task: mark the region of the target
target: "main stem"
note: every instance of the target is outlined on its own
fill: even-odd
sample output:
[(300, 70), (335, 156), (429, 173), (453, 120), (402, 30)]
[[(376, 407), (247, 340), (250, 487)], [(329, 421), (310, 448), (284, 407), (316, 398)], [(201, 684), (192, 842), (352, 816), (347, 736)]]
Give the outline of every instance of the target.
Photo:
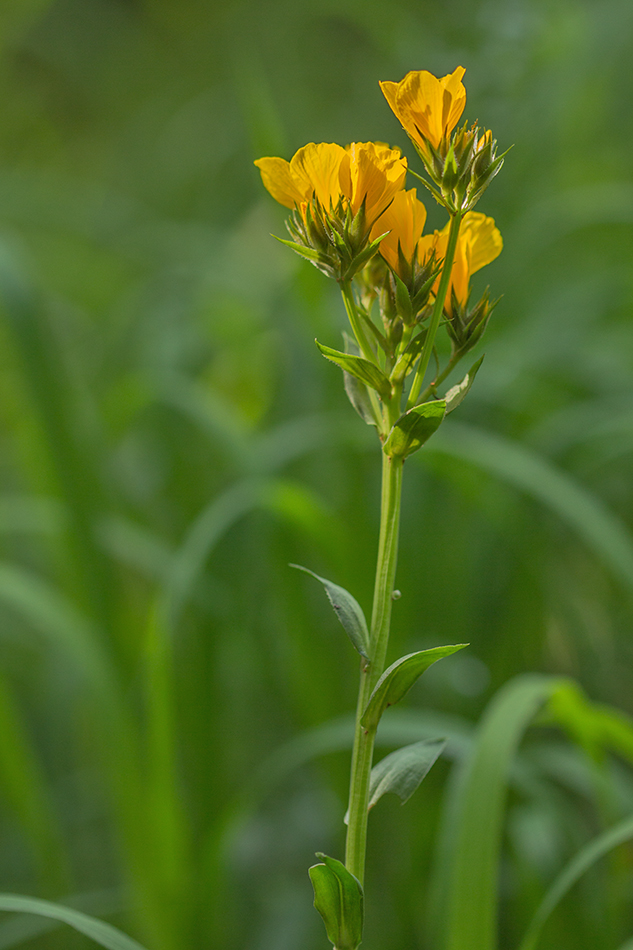
[(389, 636), (392, 603), (397, 557), (400, 515), (403, 458), (390, 458), (383, 453), (381, 511), (380, 532), (370, 636), (370, 662), (363, 661), (361, 668), (351, 772), (348, 826), (345, 863), (347, 868), (362, 884), (364, 879), (370, 777), (376, 728), (367, 731), (360, 722), (370, 696), (384, 668)]

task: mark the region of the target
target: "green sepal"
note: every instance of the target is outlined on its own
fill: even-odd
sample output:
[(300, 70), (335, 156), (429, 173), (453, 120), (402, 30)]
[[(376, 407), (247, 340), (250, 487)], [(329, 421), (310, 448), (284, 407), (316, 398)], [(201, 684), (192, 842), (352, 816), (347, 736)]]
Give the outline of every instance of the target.
[(295, 251), (298, 254), (312, 263), (330, 263), (326, 257), (318, 251), (304, 246), (290, 240), (282, 239), (275, 235), (270, 235), (273, 237), (279, 242)]
[(432, 184), (429, 181), (409, 167), (407, 170), (411, 174), (421, 182), (433, 196), (438, 204), (445, 206), (445, 200), (439, 190)]
[(345, 280), (351, 280), (368, 262), (377, 252), (381, 241), (389, 232), (385, 232), (371, 242), (359, 253), (354, 257), (350, 264), (348, 269), (341, 279)]
[(346, 354), (321, 344), (315, 341), (320, 351), (325, 357), (338, 365), (344, 370), (357, 378), (374, 389), (384, 398), (391, 398), (391, 383), (381, 369), (364, 358), (350, 354)]
[(397, 315), (401, 317), (404, 323), (408, 325), (412, 322), (414, 316), (410, 294), (408, 289), (405, 284), (393, 270), (392, 272), (395, 284), (395, 294)]
[(320, 576), (306, 567), (296, 564), (290, 564), (290, 566), (306, 573), (318, 580), (324, 586), (326, 594), (340, 622), (356, 650), (366, 659), (369, 660), (369, 633), (365, 617), (361, 607), (356, 600), (347, 590)]
[(385, 709), (399, 701), (417, 680), (433, 663), (462, 649), (469, 644), (458, 644), (434, 648), (407, 655), (394, 662), (382, 675), (372, 693), (361, 720), (363, 727), (367, 729), (376, 728)]
[(404, 413), (393, 426), (383, 446), (383, 451), (390, 457), (407, 457), (419, 449), (437, 429), (443, 420), (446, 412), (446, 404), (444, 400), (437, 400), (416, 406)]
[(335, 950), (356, 950), (362, 939), (364, 910), (364, 900), (363, 889), (356, 877), (349, 872), (341, 862), (322, 853), (317, 853), (317, 857), (323, 862), (311, 867), (308, 872), (314, 889), (314, 905), (324, 921), (327, 935)]
[(484, 355), (482, 355), (469, 370), (461, 382), (457, 384), (448, 390), (444, 398), (446, 403), (446, 414), (455, 410), (461, 403), (470, 389), (474, 381), (476, 375), (484, 359)]
[[(344, 370), (344, 388), (350, 402), (355, 410), (366, 424), (379, 427), (381, 422), (376, 413), (368, 392), (366, 385), (354, 376)], [(358, 355), (358, 344), (344, 331), (345, 352), (349, 354)]]
[(368, 810), (372, 808), (384, 794), (391, 792), (397, 794), (403, 805), (409, 800), (444, 750), (446, 743), (446, 739), (425, 739), (418, 742), (405, 746), (386, 756), (371, 769)]

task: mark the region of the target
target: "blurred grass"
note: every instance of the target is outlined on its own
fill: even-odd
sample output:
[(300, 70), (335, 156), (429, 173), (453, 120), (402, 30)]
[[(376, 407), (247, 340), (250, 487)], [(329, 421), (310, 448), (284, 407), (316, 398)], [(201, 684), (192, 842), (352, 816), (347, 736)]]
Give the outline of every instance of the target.
[[(378, 79), (399, 79), (410, 68), (467, 69), (468, 117), (493, 128), (501, 146), (516, 145), (480, 207), (498, 221), (506, 247), (485, 278), (502, 298), (489, 332), (483, 369), (458, 418), (408, 471), (392, 657), (425, 646), (468, 639), (471, 654), (437, 666), (409, 701), (468, 729), (498, 687), (523, 670), (576, 677), (590, 697), (631, 712), (631, 624), (633, 300), (632, 52), (633, 12), (627, 0), (488, 0), (225, 3), (159, 0), (5, 0), (0, 9), (0, 495), (2, 678), (0, 685), (0, 880), (3, 890), (56, 899), (74, 895), (157, 950), (209, 947), (293, 950), (324, 945), (306, 871), (315, 849), (340, 853), (348, 761), (339, 735), (313, 759), (313, 730), (348, 713), (355, 702), (356, 662), (321, 596), (285, 566), (304, 562), (369, 602), (377, 524), (378, 460), (372, 437), (348, 409), (337, 370), (319, 357), (312, 340), (337, 346), (345, 319), (333, 287), (268, 237), (283, 230), (283, 214), (264, 193), (251, 160), (263, 154), (290, 154), (307, 141), (385, 140), (411, 150), (378, 91)], [(571, 855), (607, 825), (582, 757), (540, 729), (524, 743), (522, 763), (533, 778), (513, 784), (502, 852), (502, 939), (514, 946), (544, 892)], [(372, 812), (369, 889), (383, 901), (368, 923), (367, 946), (434, 948), (424, 909), (448, 767), (441, 765), (402, 812), (388, 798)], [(571, 891), (543, 933), (542, 950), (611, 950), (632, 933), (630, 851)], [(608, 759), (612, 823), (629, 812), (633, 785), (628, 767)], [(25, 928), (33, 948), (88, 947), (81, 936)], [(293, 741), (295, 766), (265, 792), (257, 777)], [(423, 720), (392, 743), (426, 735)]]

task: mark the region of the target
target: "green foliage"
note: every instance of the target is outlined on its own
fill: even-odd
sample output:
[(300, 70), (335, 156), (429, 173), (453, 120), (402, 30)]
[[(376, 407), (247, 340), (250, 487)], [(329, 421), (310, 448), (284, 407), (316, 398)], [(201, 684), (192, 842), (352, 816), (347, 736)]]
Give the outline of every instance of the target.
[(436, 432), (443, 420), (446, 412), (446, 403), (442, 399), (415, 406), (406, 412), (397, 420), (384, 443), (384, 450), (387, 455), (392, 456), (406, 458), (415, 452)]
[(451, 655), (464, 648), (468, 644), (459, 644), (433, 648), (404, 656), (397, 660), (386, 669), (378, 681), (371, 695), (361, 721), (364, 727), (371, 730), (376, 728), (386, 708), (399, 702), (423, 673), (438, 660)]
[(65, 923), (82, 933), (107, 950), (145, 950), (140, 944), (109, 924), (89, 916), (82, 912), (47, 901), (7, 894), (0, 894), (0, 910), (12, 912), (35, 914)]
[[(510, 767), (500, 843), (504, 885), (496, 903), (501, 947), (517, 947), (545, 893), (580, 848), (630, 813), (633, 589), (633, 368), (631, 243), (633, 228), (630, 2), (477, 0), (446, 5), (368, 0), (336, 5), (94, 0), (13, 0), (0, 5), (0, 222), (0, 504), (2, 672), (0, 703), (0, 878), (2, 890), (60, 901), (79, 891), (117, 893), (117, 900), (77, 908), (111, 921), (152, 950), (320, 949), (327, 941), (311, 905), (304, 857), (318, 848), (341, 853), (357, 663), (342, 638), (329, 637), (287, 562), (310, 563), (324, 576), (341, 577), (365, 604), (375, 563), (378, 443), (342, 398), (340, 377), (314, 352), (313, 337), (337, 343), (345, 319), (330, 281), (268, 236), (281, 231), (284, 212), (262, 191), (253, 158), (291, 154), (305, 142), (378, 139), (405, 149), (415, 172), (423, 170), (377, 87), (420, 66), (440, 74), (465, 65), (469, 117), (490, 125), (501, 149), (517, 143), (477, 209), (495, 217), (505, 248), (472, 293), (504, 294), (487, 331), (486, 360), (468, 397), (405, 467), (403, 520), (393, 627), (393, 657), (459, 638), (471, 648), (424, 675), (422, 703), (407, 698), (380, 721), (380, 750), (446, 735), (448, 749), (404, 810), (384, 801), (371, 817), (369, 894), (386, 896), (371, 928), (374, 947), (445, 949), (425, 923), (443, 904), (425, 901), (453, 849), (434, 842), (441, 812), (451, 825), (449, 794), (477, 722), (496, 689), (527, 669), (575, 679), (594, 704), (558, 696), (524, 738)], [(614, 950), (630, 939), (631, 866), (624, 846), (578, 880), (542, 930), (540, 950)], [(40, 950), (89, 950), (88, 937), (50, 930), (30, 938)], [(444, 224), (430, 198), (428, 229)]]
[(369, 634), (364, 614), (356, 599), (345, 589), (318, 575), (309, 569), (300, 565), (292, 564), (290, 566), (307, 573), (322, 583), (328, 598), (340, 622), (355, 648), (363, 657), (369, 660)]
[(340, 352), (315, 341), (320, 351), (326, 358), (340, 366), (347, 373), (355, 377), (378, 392), (383, 398), (389, 398), (391, 394), (391, 384), (385, 374), (376, 366), (360, 356)]
[(359, 882), (345, 867), (341, 862), (318, 852), (317, 856), (324, 862), (313, 866), (308, 870), (314, 889), (314, 905), (323, 919), (328, 937), (335, 950), (356, 950), (362, 939), (364, 914), (363, 903), (363, 889)]
[(442, 753), (446, 745), (446, 739), (427, 739), (401, 748), (386, 756), (372, 768), (370, 781), (369, 808), (373, 807), (385, 793), (392, 792), (399, 796), (403, 804), (407, 802)]

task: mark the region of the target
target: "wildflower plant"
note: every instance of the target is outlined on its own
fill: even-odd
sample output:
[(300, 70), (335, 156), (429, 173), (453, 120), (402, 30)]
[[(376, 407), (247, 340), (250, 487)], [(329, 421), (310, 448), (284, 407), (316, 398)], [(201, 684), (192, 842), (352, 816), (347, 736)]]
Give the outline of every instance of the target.
[[(412, 71), (400, 82), (380, 83), (386, 99), (409, 136), (423, 164), (426, 178), (413, 172), (450, 216), (444, 229), (425, 234), (426, 210), (415, 189), (405, 190), (408, 163), (399, 150), (380, 143), (307, 144), (288, 162), (276, 156), (255, 161), (270, 195), (293, 212), (287, 222), (290, 239), (282, 242), (339, 284), (352, 332), (343, 351), (316, 342), (322, 354), (343, 369), (346, 394), (362, 419), (375, 428), (382, 450), (381, 518), (373, 606), (369, 624), (357, 600), (343, 588), (317, 575), (360, 658), (360, 680), (352, 757), (345, 862), (323, 854), (310, 872), (317, 907), (335, 950), (356, 950), (362, 939), (366, 839), (369, 810), (387, 790), (407, 800), (443, 751), (443, 739), (429, 740), (399, 749), (372, 767), (376, 727), (387, 707), (397, 703), (430, 665), (466, 646), (462, 643), (412, 653), (386, 665), (397, 558), (403, 464), (406, 458), (421, 448), (468, 393), (482, 360), (480, 356), (460, 381), (442, 394), (440, 388), (462, 358), (479, 343), (494, 306), (487, 289), (480, 299), (471, 301), (470, 276), (497, 257), (503, 242), (492, 218), (472, 209), (504, 162), (491, 133), (476, 126), (457, 126), (467, 103), (461, 67), (440, 80), (427, 71)], [(447, 334), (451, 350), (443, 368), (435, 343), (440, 328)]]

